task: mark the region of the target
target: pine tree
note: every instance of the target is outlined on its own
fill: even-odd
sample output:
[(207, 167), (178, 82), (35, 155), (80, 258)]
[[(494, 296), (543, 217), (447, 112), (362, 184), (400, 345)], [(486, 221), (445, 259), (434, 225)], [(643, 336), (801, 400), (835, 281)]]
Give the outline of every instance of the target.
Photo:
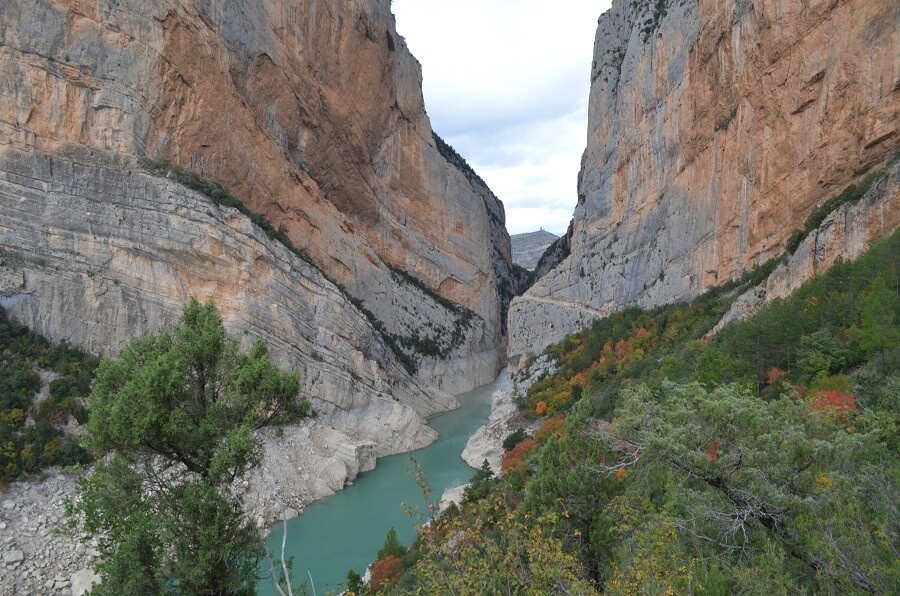
[(393, 526), (387, 533), (383, 547), (378, 551), (377, 558), (379, 560), (392, 556), (402, 559), (406, 553), (406, 550), (400, 542)]

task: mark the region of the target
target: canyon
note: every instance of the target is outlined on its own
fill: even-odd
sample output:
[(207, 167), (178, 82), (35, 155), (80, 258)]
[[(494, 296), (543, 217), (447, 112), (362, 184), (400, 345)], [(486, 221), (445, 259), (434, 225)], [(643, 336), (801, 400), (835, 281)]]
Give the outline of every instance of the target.
[[(240, 486), (256, 525), (267, 526), (339, 491), (375, 465), (376, 458), (424, 447), (438, 438), (426, 418), (457, 406), (456, 395), (489, 383), (508, 361), (514, 368), (592, 321), (631, 306), (650, 307), (694, 298), (782, 256), (770, 274), (738, 297), (718, 328), (793, 290), (838, 260), (853, 258), (900, 226), (896, 199), (900, 193), (900, 5), (890, 0), (658, 0), (615, 0), (598, 21), (592, 69), (587, 144), (581, 164), (578, 203), (567, 233), (549, 247), (531, 275), (514, 266), (503, 205), (480, 177), (433, 130), (423, 103), (421, 68), (396, 30), (389, 0), (161, 0), (9, 0), (0, 7), (0, 304), (12, 319), (53, 340), (68, 342), (98, 355), (115, 355), (133, 338), (173, 326), (188, 298), (215, 299), (229, 331), (247, 345), (262, 338), (279, 367), (299, 371), (316, 418), (260, 435), (267, 455), (261, 469)], [(31, 566), (41, 548), (33, 518), (59, 519), (73, 480), (54, 472), (42, 483), (18, 483), (8, 500), (16, 551)], [(553, 369), (551, 358), (538, 358), (530, 373), (496, 394), (489, 422), (470, 439), (464, 457), (475, 468), (485, 459), (499, 470), (503, 439), (522, 421), (514, 397)], [(802, 229), (810, 213), (844, 188), (876, 170), (882, 174), (855, 203), (838, 206), (788, 250), (794, 230)], [(70, 572), (33, 567), (15, 588), (68, 590)], [(88, 574), (97, 557), (60, 538), (52, 547)], [(224, 203), (215, 196), (221, 190), (240, 203)], [(46, 507), (19, 504), (46, 498)]]
[[(115, 355), (130, 338), (171, 326), (189, 296), (217, 300), (229, 330), (247, 340), (265, 339), (279, 365), (300, 371), (321, 423), (378, 456), (423, 446), (435, 438), (424, 417), (454, 407), (453, 395), (493, 380), (505, 357), (506, 305), (516, 289), (502, 204), (462, 159), (433, 133), (423, 104), (420, 66), (397, 33), (388, 0), (343, 2), (102, 2), (41, 0), (6, 2), (0, 10), (0, 301), (13, 319), (56, 341), (64, 340), (98, 354)], [(170, 179), (178, 166), (222, 186), (244, 204), (241, 210), (222, 207)]]
[[(579, 181), (579, 199), (564, 246), (557, 251), (556, 265), (511, 306), (509, 355), (515, 362), (530, 352), (535, 354), (595, 319), (633, 305), (646, 307), (690, 299), (781, 254), (792, 231), (802, 227), (811, 210), (869, 171), (878, 170), (900, 145), (900, 69), (900, 6), (889, 0), (833, 0), (817, 2), (680, 0), (656, 2), (616, 1), (599, 20), (595, 42), (587, 141)], [(870, 222), (876, 232), (846, 238), (862, 244), (844, 252), (857, 254), (867, 241), (897, 227), (896, 185), (889, 185), (878, 212), (859, 213), (861, 227)]]

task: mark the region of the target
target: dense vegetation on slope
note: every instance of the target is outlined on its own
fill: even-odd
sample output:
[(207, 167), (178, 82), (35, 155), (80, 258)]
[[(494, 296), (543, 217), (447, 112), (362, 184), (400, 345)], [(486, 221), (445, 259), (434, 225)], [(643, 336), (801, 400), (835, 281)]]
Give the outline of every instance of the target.
[(900, 232), (896, 232), (853, 263), (842, 263), (806, 283), (790, 299), (774, 301), (746, 320), (730, 324), (714, 338), (705, 337), (729, 303), (716, 293), (690, 304), (671, 305), (648, 311), (632, 309), (600, 321), (546, 350), (557, 369), (521, 395), (521, 406), (541, 422), (534, 438), (511, 437), (499, 479), (480, 469), (461, 509), (452, 508), (424, 531), (403, 562), (405, 574), (390, 588), (398, 592), (545, 591), (629, 593), (895, 593), (900, 587), (900, 517), (898, 513), (900, 382)]
[[(23, 474), (37, 471), (46, 466), (84, 463), (88, 460), (86, 451), (80, 447), (76, 438), (65, 432), (66, 425), (72, 417), (81, 424), (88, 418), (83, 402), (89, 392), (94, 370), (97, 364), (96, 359), (64, 343), (56, 344), (8, 320), (5, 310), (0, 306), (0, 487)], [(41, 370), (46, 380), (42, 383)]]

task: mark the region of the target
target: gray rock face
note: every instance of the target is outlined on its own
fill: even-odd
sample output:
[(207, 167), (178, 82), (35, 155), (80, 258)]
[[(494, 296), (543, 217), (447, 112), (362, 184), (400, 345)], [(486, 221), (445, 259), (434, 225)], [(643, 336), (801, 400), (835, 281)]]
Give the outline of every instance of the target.
[(46, 156), (14, 159), (7, 155), (0, 163), (0, 245), (6, 269), (25, 280), (22, 288), (0, 301), (14, 319), (57, 341), (67, 341), (99, 354), (115, 354), (132, 337), (171, 326), (180, 314), (181, 305), (192, 295), (217, 300), (229, 331), (250, 342), (263, 337), (278, 365), (301, 371), (305, 391), (324, 420), (354, 439), (374, 442), (378, 456), (422, 446), (434, 438), (422, 417), (454, 406), (455, 399), (407, 374), (364, 315), (322, 274), (266, 235), (237, 210), (219, 207), (175, 183), (93, 160), (90, 164)]
[[(298, 425), (277, 429), (265, 429), (259, 434), (265, 449), (264, 462), (260, 469), (254, 471), (239, 489), (243, 491), (246, 508), (260, 529), (268, 527), (280, 519), (294, 517), (309, 504), (332, 495), (354, 480), (358, 474), (374, 469), (378, 452), (376, 443), (356, 440), (317, 420), (307, 420)], [(436, 437), (436, 433), (427, 427), (422, 431), (429, 442)]]
[(598, 318), (631, 305), (646, 307), (693, 298), (709, 288), (739, 277), (743, 272), (781, 253), (791, 232), (800, 227), (813, 209), (865, 172), (877, 168), (900, 144), (896, 49), (900, 43), (900, 7), (892, 0), (853, 0), (796, 9), (784, 3), (697, 0), (653, 2), (616, 1), (598, 22), (594, 51), (587, 143), (579, 181), (579, 197), (569, 238), (570, 254), (511, 304), (509, 352), (511, 359), (542, 349)]
[[(487, 188), (444, 157), (434, 140), (421, 95), (421, 68), (397, 32), (387, 0), (340, 2), (251, 0), (219, 3), (168, 0), (164, 2), (94, 3), (35, 0), (0, 4), (0, 61), (5, 101), (0, 104), (0, 150), (63, 156), (73, 151), (109, 157), (164, 157), (225, 185), (252, 209), (265, 216), (375, 315), (414, 361), (421, 346), (443, 343), (439, 355), (419, 368), (421, 384), (442, 385), (447, 392), (464, 391), (491, 380), (500, 366), (505, 345), (505, 315), (511, 264), (502, 205)], [(474, 312), (464, 330), (460, 315), (396, 276), (391, 267), (411, 273), (433, 292)], [(462, 372), (469, 357), (476, 361), (475, 370)], [(2, 277), (0, 292), (15, 281)]]

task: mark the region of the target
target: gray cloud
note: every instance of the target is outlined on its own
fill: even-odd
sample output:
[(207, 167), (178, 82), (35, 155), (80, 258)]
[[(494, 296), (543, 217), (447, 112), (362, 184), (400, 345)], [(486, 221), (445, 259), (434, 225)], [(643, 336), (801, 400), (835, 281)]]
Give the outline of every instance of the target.
[(568, 0), (565, 4), (548, 0), (458, 0), (451, 2), (432, 0), (392, 0), (399, 30), (422, 65), (426, 106), (434, 129), (459, 151), (505, 203), (509, 232), (518, 233), (543, 227), (557, 233), (565, 231), (577, 199), (577, 174), (586, 140), (587, 101), (594, 32), (598, 16), (609, 7), (609, 0)]

